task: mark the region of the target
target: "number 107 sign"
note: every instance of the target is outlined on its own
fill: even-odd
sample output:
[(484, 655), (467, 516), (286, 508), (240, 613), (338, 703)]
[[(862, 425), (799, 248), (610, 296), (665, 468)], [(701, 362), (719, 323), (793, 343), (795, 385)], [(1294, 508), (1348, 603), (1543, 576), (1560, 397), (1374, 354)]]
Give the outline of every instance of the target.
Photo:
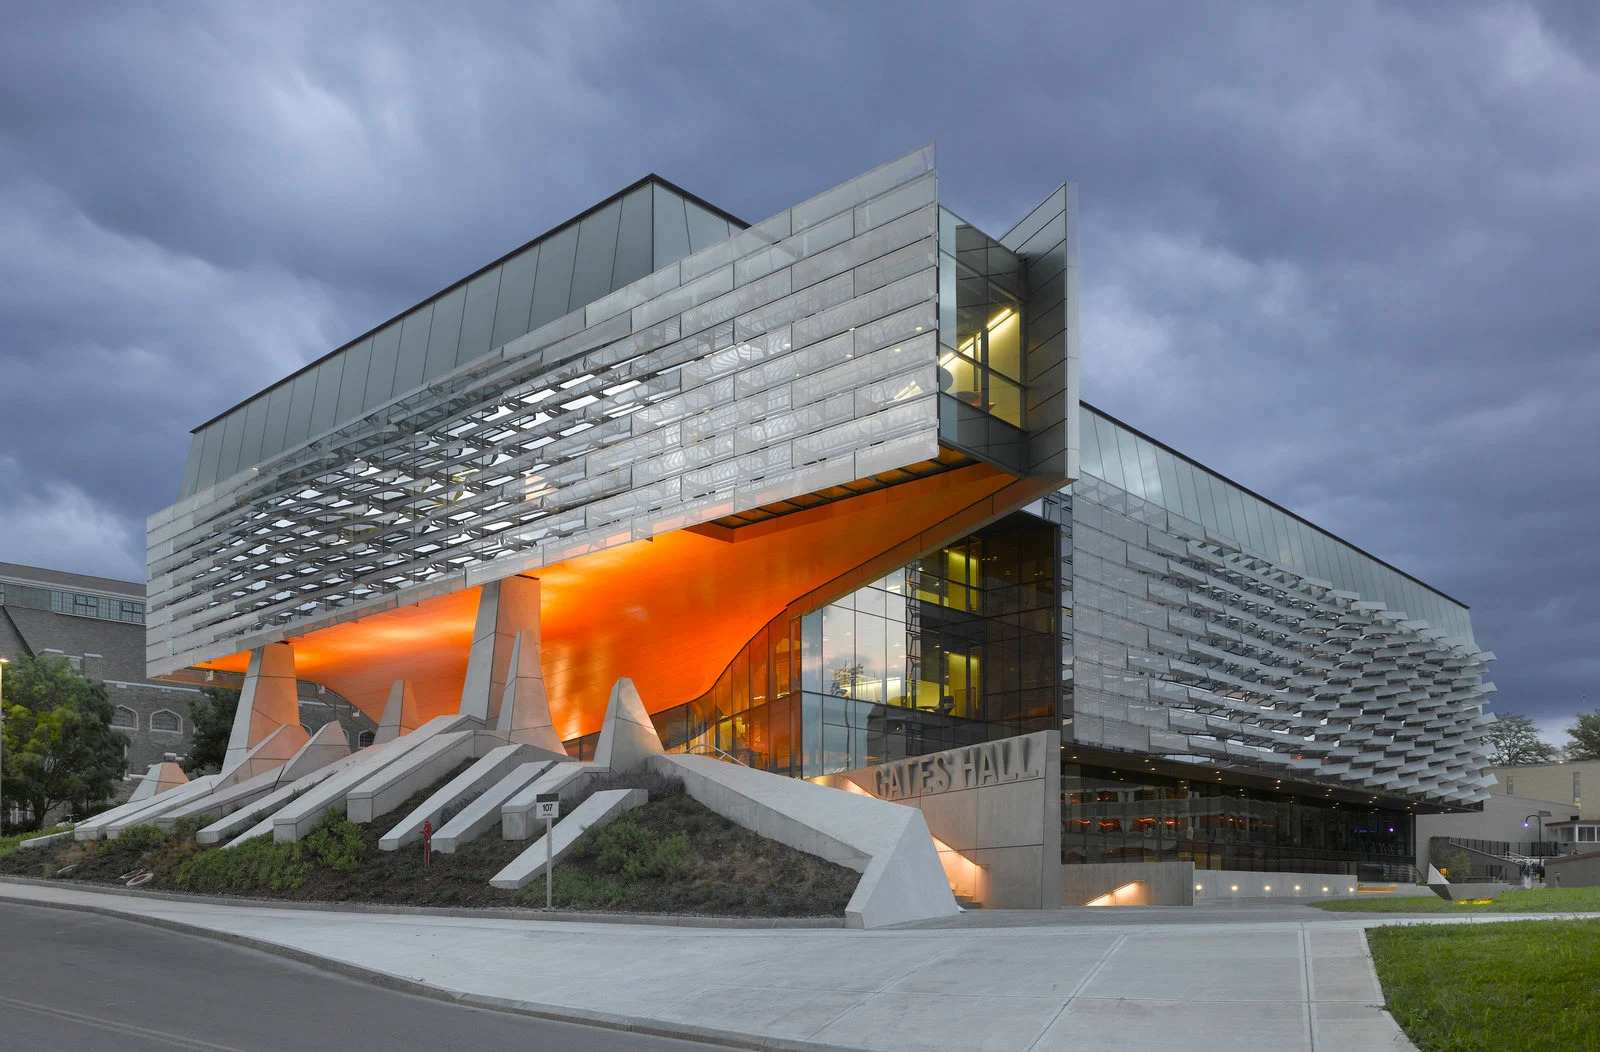
[(559, 817), (560, 793), (541, 793), (536, 795), (533, 815), (534, 819), (553, 820)]

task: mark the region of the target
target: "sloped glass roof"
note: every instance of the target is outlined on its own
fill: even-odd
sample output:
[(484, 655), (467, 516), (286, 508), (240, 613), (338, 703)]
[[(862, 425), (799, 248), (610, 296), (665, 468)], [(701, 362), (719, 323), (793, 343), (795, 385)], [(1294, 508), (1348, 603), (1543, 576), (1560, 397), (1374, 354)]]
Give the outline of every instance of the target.
[(179, 499), (316, 436), (641, 278), (744, 229), (747, 224), (652, 174), (196, 428)]

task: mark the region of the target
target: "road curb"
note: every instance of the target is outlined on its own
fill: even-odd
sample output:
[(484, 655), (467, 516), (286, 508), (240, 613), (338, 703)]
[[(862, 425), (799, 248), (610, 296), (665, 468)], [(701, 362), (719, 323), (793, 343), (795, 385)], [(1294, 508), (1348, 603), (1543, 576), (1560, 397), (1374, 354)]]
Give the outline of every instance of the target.
[(512, 907), (434, 907), (397, 904), (352, 902), (327, 902), (207, 895), (130, 888), (108, 885), (0, 873), (0, 883), (7, 882), (82, 891), (88, 893), (214, 905), (359, 914), (388, 914), (414, 916), (441, 916), (474, 919), (485, 918), (572, 923), (591, 923), (742, 930), (844, 930), (848, 927), (842, 917), (752, 918), (550, 911)]
[[(733, 1048), (781, 1050), (785, 1052), (850, 1052), (847, 1046), (750, 1034), (743, 1032), (633, 1017), (448, 989), (263, 939), (167, 918), (153, 917), (94, 903), (50, 902), (9, 894), (0, 888), (0, 902), (95, 914), (245, 947), (318, 968), (388, 990), (469, 1007), (560, 1022), (604, 1028), (660, 1037), (686, 1039)], [(19, 880), (8, 875), (0, 883), (23, 883), (62, 887), (59, 882), (23, 878)]]

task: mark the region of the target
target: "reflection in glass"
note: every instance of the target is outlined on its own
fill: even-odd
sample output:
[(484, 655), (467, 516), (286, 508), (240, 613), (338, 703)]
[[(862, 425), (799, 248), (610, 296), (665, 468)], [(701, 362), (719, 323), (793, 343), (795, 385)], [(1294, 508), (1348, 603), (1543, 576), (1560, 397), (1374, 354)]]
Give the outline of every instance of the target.
[[(666, 749), (677, 751), (721, 750), (757, 768), (809, 777), (1052, 727), (1057, 719), (1060, 643), (1056, 628), (1055, 526), (1018, 513), (800, 618), (775, 621), (755, 635), (705, 696), (653, 715)], [(798, 667), (788, 659), (798, 645)]]
[(940, 388), (958, 401), (1020, 429), (1024, 427), (1026, 362), (1023, 350), (1023, 322), (1019, 300), (1021, 263), (1013, 253), (946, 210), (940, 212)]

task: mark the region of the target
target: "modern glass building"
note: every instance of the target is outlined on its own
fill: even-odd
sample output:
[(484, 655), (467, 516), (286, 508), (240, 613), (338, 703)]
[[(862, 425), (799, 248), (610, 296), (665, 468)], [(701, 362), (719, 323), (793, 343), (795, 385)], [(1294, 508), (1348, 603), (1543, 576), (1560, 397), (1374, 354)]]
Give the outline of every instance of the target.
[(930, 146), (750, 226), (657, 177), (649, 177), (197, 428), (177, 503), (149, 521), (148, 667), (152, 676), (237, 675), (263, 646), (291, 643), (297, 677), (322, 684), (374, 717), (403, 681), (422, 714), (497, 710), (506, 657), (471, 671), (508, 580), (535, 597), (514, 630), (538, 649), (555, 728), (575, 756), (591, 752), (612, 682), (633, 678), (666, 746), (811, 779), (1039, 732), (1060, 736), (1059, 845), (1063, 862), (1184, 859), (1209, 868), (1345, 867), (1407, 857), (1414, 811), (1472, 805), (1487, 792), (1481, 749), (1482, 663), (1465, 606), (1078, 400), (1073, 189), (1063, 185), (998, 238), (944, 207)]

